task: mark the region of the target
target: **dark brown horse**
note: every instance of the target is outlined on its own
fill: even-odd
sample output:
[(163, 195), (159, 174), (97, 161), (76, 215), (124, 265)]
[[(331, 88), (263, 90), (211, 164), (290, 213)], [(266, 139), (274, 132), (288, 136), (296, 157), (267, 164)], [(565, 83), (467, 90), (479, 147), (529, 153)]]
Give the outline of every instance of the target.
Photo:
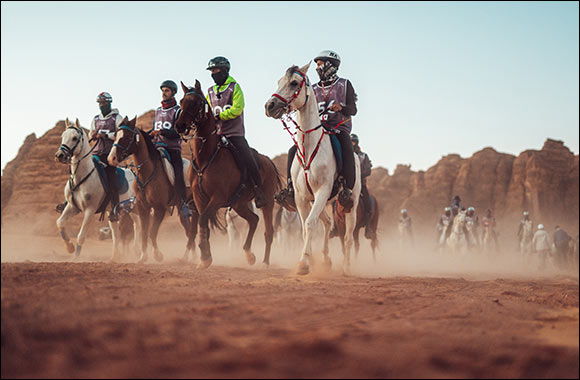
[[(192, 133), (192, 165), (188, 174), (195, 204), (199, 213), (200, 244), (201, 260), (198, 268), (206, 268), (211, 265), (212, 259), (209, 241), (209, 221), (215, 220), (217, 211), (221, 208), (230, 206), (244, 219), (250, 224), (243, 248), (248, 264), (253, 265), (257, 259), (251, 250), (252, 239), (259, 219), (257, 215), (249, 209), (248, 202), (252, 200), (254, 195), (249, 186), (239, 191), (242, 179), (242, 175), (230, 150), (223, 145), (221, 138), (217, 133), (213, 113), (202, 91), (200, 83), (196, 79), (195, 88), (189, 88), (180, 83), (185, 95), (180, 101), (182, 111), (176, 123), (177, 132), (188, 134)], [(257, 158), (264, 193), (267, 201), (262, 210), (265, 227), (265, 252), (263, 262), (268, 267), (273, 235), (273, 211), (274, 201), (273, 196), (281, 187), (280, 176), (273, 162), (266, 156), (259, 154)]]
[[(129, 121), (126, 116), (115, 134), (115, 142), (108, 158), (108, 163), (115, 166), (128, 157), (132, 156), (137, 178), (134, 184), (134, 188), (136, 196), (136, 207), (141, 223), (141, 253), (139, 262), (145, 262), (147, 258), (147, 250), (148, 238), (150, 238), (154, 251), (154, 256), (157, 261), (163, 261), (163, 255), (157, 246), (157, 237), (160, 225), (175, 196), (175, 192), (162, 166), (161, 157), (149, 135), (136, 127), (136, 117)], [(180, 213), (180, 220), (188, 237), (185, 255), (186, 259), (189, 251), (193, 254), (196, 228), (189, 228), (197, 225), (196, 214), (194, 210), (192, 220), (188, 221)], [(153, 221), (150, 226), (151, 209), (153, 212)]]
[[(375, 206), (373, 211), (369, 218), (370, 218), (369, 225), (371, 238), (367, 237), (367, 239), (371, 240), (371, 246), (373, 254), (373, 259), (376, 260), (376, 256), (375, 252), (378, 247), (377, 228), (379, 217), (379, 208), (375, 197), (370, 194), (371, 202), (374, 202)], [(341, 242), (344, 246), (344, 239), (346, 228), (344, 207), (340, 203), (335, 200), (333, 204), (333, 208), (334, 222), (336, 225)], [(353, 232), (355, 247), (355, 256), (358, 256), (360, 246), (359, 239), (359, 231), (364, 225), (364, 213), (363, 206), (364, 202), (360, 201), (357, 208), (356, 225)]]

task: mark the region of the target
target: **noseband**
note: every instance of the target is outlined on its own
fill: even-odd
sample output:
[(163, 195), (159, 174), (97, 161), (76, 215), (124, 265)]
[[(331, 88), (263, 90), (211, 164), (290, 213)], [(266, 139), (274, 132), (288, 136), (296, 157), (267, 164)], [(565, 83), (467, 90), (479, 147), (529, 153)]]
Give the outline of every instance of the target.
[(65, 144), (61, 144), (59, 148), (63, 153), (64, 154), (66, 159), (69, 160), (71, 159), (74, 153), (74, 151), (79, 144), (83, 138), (84, 134), (79, 128), (72, 126), (71, 126), (66, 129), (72, 129), (79, 133), (79, 138), (72, 148), (69, 147)]
[[(305, 84), (307, 86), (311, 85), (309, 83), (308, 77), (303, 73), (297, 70), (292, 74), (296, 73), (299, 74), (303, 78), (299, 88), (297, 89), (289, 100), (286, 99), (280, 95), (276, 93), (272, 94), (272, 96), (277, 98), (283, 101), (285, 105), (285, 109), (288, 110), (291, 103), (297, 98)], [(309, 96), (307, 92), (305, 104), (307, 103)]]

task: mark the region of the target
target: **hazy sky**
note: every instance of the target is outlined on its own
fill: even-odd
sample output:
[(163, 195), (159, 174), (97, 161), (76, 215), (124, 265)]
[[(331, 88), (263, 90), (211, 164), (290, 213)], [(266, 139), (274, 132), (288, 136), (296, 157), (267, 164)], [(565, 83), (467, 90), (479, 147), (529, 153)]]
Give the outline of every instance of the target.
[[(265, 117), (264, 103), (276, 89), (277, 81), (291, 64), (304, 65), (322, 50), (332, 49), (343, 58), (338, 75), (350, 79), (358, 95), (358, 113), (353, 119), (353, 131), (360, 136), (362, 149), (369, 154), (375, 166), (384, 166), (391, 172), (398, 163), (411, 164), (413, 170), (427, 170), (445, 154), (454, 153), (467, 157), (487, 146), (516, 155), (526, 149), (540, 149), (547, 137), (562, 140), (577, 155), (579, 150), (579, 2), (428, 2), (78, 2), (1, 2), (1, 167), (14, 158), (27, 135), (34, 132), (39, 138), (59, 120), (79, 118), (82, 126), (89, 127), (92, 117), (99, 112), (95, 97), (100, 91), (108, 91), (121, 114), (133, 117), (160, 106), (160, 83), (167, 78), (191, 85), (199, 78), (205, 91), (213, 83), (206, 67), (209, 59), (220, 54), (227, 57), (232, 65), (230, 74), (241, 84), (245, 97), (246, 137), (250, 145), (271, 157), (287, 151), (292, 142), (279, 121)], [(319, 79), (312, 65), (308, 73), (312, 81)], [(177, 98), (184, 96), (180, 88)]]

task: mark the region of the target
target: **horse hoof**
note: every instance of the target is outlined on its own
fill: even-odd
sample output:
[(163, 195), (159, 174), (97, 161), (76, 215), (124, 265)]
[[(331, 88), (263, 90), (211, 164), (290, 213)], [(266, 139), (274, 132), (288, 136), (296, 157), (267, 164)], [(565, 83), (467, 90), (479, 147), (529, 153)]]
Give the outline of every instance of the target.
[(309, 265), (301, 262), (299, 265), (297, 272), (298, 275), (307, 275), (309, 272)]
[(212, 258), (210, 257), (209, 259), (205, 260), (202, 259), (198, 265), (197, 264), (197, 269), (207, 269), (212, 263)]
[(164, 257), (162, 253), (161, 252), (157, 252), (156, 254), (155, 252), (154, 258), (159, 262), (163, 261)]
[(256, 261), (256, 256), (251, 252), (246, 252), (246, 258), (249, 265), (254, 265)]
[(263, 262), (262, 265), (262, 269), (269, 269), (270, 265), (269, 263)]
[(330, 258), (329, 257), (325, 257), (324, 264), (324, 268), (326, 271), (330, 271), (332, 267), (332, 262)]
[(68, 252), (69, 253), (71, 254), (75, 252), (75, 248), (73, 244), (70, 242), (65, 242), (66, 248)]

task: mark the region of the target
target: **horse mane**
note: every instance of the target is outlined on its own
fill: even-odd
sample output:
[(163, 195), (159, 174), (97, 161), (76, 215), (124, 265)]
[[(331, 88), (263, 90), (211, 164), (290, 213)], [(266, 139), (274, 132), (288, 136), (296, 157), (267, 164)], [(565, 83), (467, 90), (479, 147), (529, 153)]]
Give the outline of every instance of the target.
[(286, 72), (286, 76), (290, 77), (294, 74), (293, 73), (299, 70), (299, 67), (296, 65), (294, 65), (289, 68), (288, 68)]
[(159, 154), (156, 148), (151, 136), (149, 134), (142, 130), (136, 127), (136, 128), (143, 138), (145, 142), (150, 156), (154, 159), (158, 158)]

